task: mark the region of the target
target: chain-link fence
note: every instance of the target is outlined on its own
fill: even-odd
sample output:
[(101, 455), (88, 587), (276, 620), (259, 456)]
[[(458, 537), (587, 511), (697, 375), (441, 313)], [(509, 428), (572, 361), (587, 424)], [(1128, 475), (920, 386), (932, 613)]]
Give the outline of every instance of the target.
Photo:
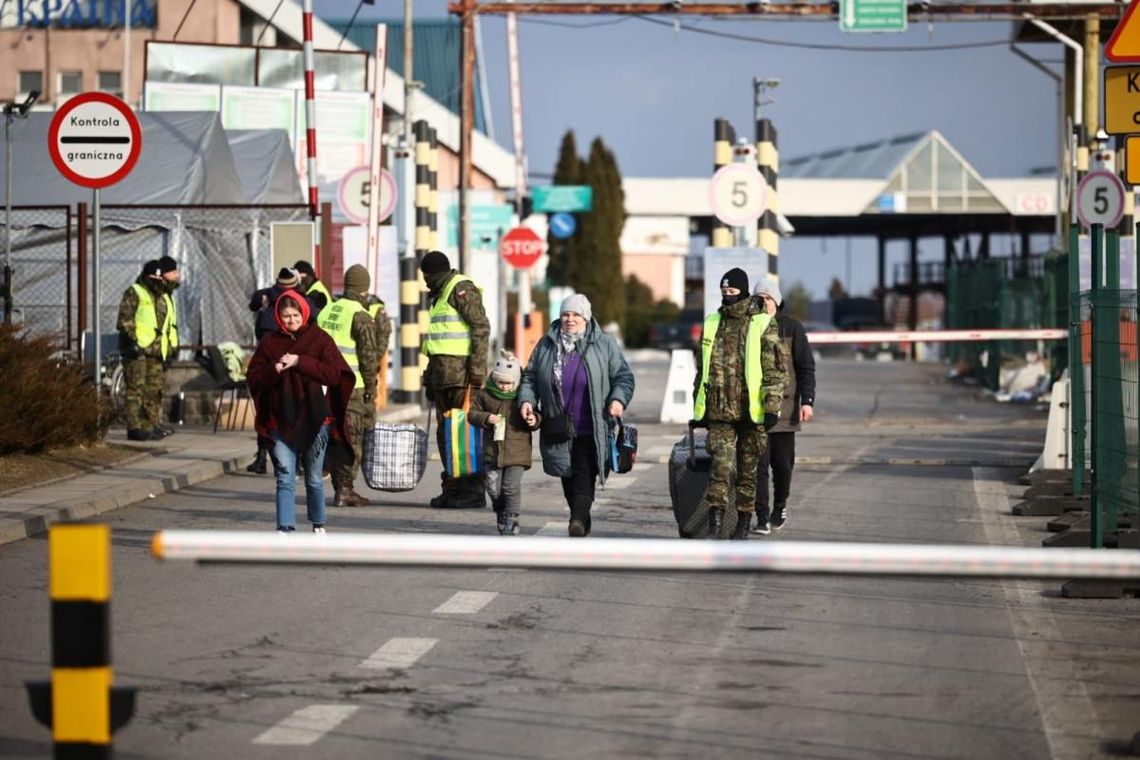
[(1072, 420), (1074, 439), (1073, 463), (1076, 483), (1083, 480), (1085, 473), (1092, 472), (1095, 506), (1099, 512), (1097, 545), (1101, 544), (1104, 534), (1116, 531), (1124, 517), (1134, 529), (1140, 524), (1140, 480), (1138, 476), (1138, 452), (1140, 448), (1140, 369), (1137, 339), (1137, 296), (1135, 290), (1099, 290), (1074, 296), (1075, 313), (1079, 314), (1079, 322), (1075, 327), (1079, 335), (1080, 373), (1074, 373)]
[[(112, 345), (120, 300), (147, 261), (169, 255), (179, 263), (183, 284), (175, 295), (182, 344), (215, 344), (227, 341), (254, 343), (253, 320), (248, 307), (251, 292), (274, 281), (270, 245), (271, 224), (278, 222), (294, 222), (309, 218), (306, 206), (103, 206), (101, 210), (99, 331)], [(33, 332), (66, 334), (69, 347), (78, 347), (82, 325), (92, 329), (88, 317), (95, 287), (82, 271), (90, 266), (90, 242), (78, 235), (79, 215), (66, 207), (52, 208), (13, 208), (12, 249), (17, 317)]]
[[(946, 327), (950, 329), (1037, 328), (1053, 327), (1059, 324), (1057, 314), (1049, 309), (1046, 294), (1045, 263), (1041, 257), (982, 259), (958, 263), (950, 267), (947, 274)], [(960, 374), (971, 374), (992, 391), (999, 388), (1002, 368), (1023, 363), (1029, 351), (1041, 353), (1045, 346), (1038, 341), (1018, 340), (995, 341), (947, 344), (947, 357)]]
[[(31, 207), (13, 206), (11, 212), (12, 322), (26, 325), (33, 334), (57, 336), (65, 348), (75, 350), (79, 315), (76, 219), (70, 207)], [(0, 241), (4, 242), (3, 255), (7, 256), (8, 224), (4, 209), (0, 208)]]

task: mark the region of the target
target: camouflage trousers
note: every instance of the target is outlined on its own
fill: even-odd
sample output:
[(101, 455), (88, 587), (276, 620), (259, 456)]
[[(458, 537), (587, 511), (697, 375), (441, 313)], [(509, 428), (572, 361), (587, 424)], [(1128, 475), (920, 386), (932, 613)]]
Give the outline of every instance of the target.
[(348, 402), (345, 417), (345, 429), (348, 441), (337, 441), (329, 446), (326, 458), (334, 489), (353, 488), (356, 477), (359, 473), (363, 455), (363, 438), (365, 431), (372, 427), (375, 421), (375, 408), (373, 404), (364, 402), (361, 389), (356, 389)]
[[(767, 437), (763, 427), (751, 424), (710, 422), (708, 426), (707, 448), (711, 458), (710, 477), (707, 495), (707, 502), (710, 509), (726, 510), (732, 504), (741, 512), (754, 512), (758, 461), (767, 446)], [(735, 498), (732, 492), (735, 481)]]
[(152, 431), (161, 421), (162, 397), (164, 390), (164, 368), (162, 358), (144, 355), (124, 362), (125, 406), (128, 430)]

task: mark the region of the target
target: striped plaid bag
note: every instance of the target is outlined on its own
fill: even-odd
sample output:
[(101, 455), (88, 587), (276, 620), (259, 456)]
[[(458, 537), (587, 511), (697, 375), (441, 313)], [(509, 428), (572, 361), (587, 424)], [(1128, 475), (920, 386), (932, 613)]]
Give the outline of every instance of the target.
[[(422, 478), (426, 468), (427, 456), (428, 431), (410, 423), (390, 423), (378, 422), (371, 428), (365, 431), (361, 467), (367, 485), (374, 490), (396, 492), (413, 490)], [(428, 428), (431, 423), (428, 415)]]
[(478, 474), (483, 471), (483, 443), (482, 430), (469, 422), (467, 415), (470, 404), (470, 390), (468, 390), (462, 408), (451, 408), (443, 414), (442, 426), (444, 442), (443, 465), (448, 478), (456, 478)]

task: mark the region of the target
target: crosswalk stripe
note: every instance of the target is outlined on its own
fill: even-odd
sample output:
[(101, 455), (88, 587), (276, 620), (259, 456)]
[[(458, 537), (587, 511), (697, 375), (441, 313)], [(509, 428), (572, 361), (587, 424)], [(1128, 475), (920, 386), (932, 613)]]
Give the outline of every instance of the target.
[(325, 705), (310, 705), (299, 709), (253, 739), (253, 743), (271, 745), (312, 745), (326, 733), (332, 730), (358, 710), (359, 706), (327, 704)]
[(471, 591), (461, 591), (456, 593), (432, 612), (438, 614), (473, 614), (478, 612), (497, 596), (497, 592)]
[(361, 667), (373, 669), (400, 668), (406, 668), (412, 665), (421, 657), (433, 648), (439, 640), (434, 638), (424, 638), (406, 637), (390, 639), (367, 659), (360, 663)]
[(619, 475), (612, 475), (606, 479), (604, 490), (618, 490), (628, 488), (637, 483), (635, 478)]

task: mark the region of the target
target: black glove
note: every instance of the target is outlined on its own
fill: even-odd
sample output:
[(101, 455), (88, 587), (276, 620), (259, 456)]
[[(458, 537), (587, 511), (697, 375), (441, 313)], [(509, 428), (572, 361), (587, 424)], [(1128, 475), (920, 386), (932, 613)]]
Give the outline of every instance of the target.
[(778, 424), (779, 420), (778, 414), (765, 412), (763, 419), (763, 427), (766, 432), (771, 430)]

